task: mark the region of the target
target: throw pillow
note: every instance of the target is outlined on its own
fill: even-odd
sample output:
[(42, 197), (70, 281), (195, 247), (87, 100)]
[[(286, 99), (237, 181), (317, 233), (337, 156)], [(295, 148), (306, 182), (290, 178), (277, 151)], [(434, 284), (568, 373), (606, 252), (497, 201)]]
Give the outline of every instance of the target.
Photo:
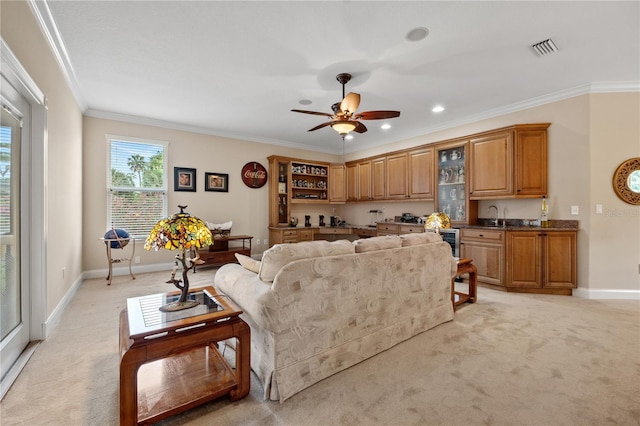
[(399, 235), (402, 242), (402, 247), (425, 244), (436, 242), (442, 242), (442, 237), (438, 234), (431, 232), (425, 232), (421, 233), (415, 233)]
[(261, 262), (254, 259), (245, 255), (239, 253), (235, 253), (235, 257), (236, 257), (240, 265), (246, 269), (257, 274), (260, 268)]
[(398, 248), (402, 247), (402, 240), (396, 235), (391, 235), (387, 236), (381, 236), (369, 238), (366, 238), (354, 241), (355, 251), (357, 253), (363, 253), (367, 252), (387, 249)]

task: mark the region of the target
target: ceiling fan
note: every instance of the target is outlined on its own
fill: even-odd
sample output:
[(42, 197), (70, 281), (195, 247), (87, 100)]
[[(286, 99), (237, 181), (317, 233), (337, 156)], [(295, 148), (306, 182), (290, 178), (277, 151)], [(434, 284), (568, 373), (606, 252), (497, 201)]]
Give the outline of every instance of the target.
[(359, 105), (360, 101), (360, 95), (356, 93), (350, 92), (345, 97), (345, 84), (351, 80), (352, 75), (347, 73), (341, 73), (336, 76), (337, 81), (342, 85), (342, 101), (332, 105), (333, 114), (321, 112), (293, 109), (290, 111), (301, 113), (325, 116), (330, 117), (331, 121), (325, 122), (307, 131), (314, 131), (327, 126), (331, 126), (336, 131), (340, 134), (343, 139), (346, 135), (352, 131), (359, 133), (365, 133), (367, 129), (359, 120), (375, 120), (393, 118), (400, 116), (400, 111), (388, 111), (384, 110), (374, 111), (368, 111), (360, 113), (355, 112)]

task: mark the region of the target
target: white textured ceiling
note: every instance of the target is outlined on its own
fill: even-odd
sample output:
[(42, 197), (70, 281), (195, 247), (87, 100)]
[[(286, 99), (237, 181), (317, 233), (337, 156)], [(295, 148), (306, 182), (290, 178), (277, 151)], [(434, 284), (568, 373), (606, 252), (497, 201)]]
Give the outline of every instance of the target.
[[(390, 120), (391, 130), (379, 130), (380, 121), (364, 121), (369, 131), (346, 142), (346, 152), (416, 136), (509, 109), (533, 103), (536, 98), (552, 98), (563, 93), (638, 88), (640, 79), (640, 2), (620, 2), (510, 2), (288, 1), (49, 1), (36, 7), (45, 13), (47, 4), (68, 57), (77, 94), (89, 115), (123, 118), (141, 122), (166, 122), (173, 126), (219, 135), (338, 153), (343, 151), (342, 139), (328, 127), (312, 132), (306, 131), (325, 121), (325, 117), (289, 112), (293, 108), (330, 112), (331, 105), (341, 99), (341, 87), (334, 77), (344, 71), (355, 76), (345, 89), (362, 95), (359, 111), (386, 109), (401, 111), (401, 117)], [(551, 37), (560, 50), (543, 58), (535, 55), (530, 45)], [(408, 42), (404, 36), (413, 27), (428, 27), (430, 34), (424, 41)], [(438, 103), (447, 109), (438, 115), (430, 111)], [(312, 105), (299, 105), (301, 98), (312, 100)]]

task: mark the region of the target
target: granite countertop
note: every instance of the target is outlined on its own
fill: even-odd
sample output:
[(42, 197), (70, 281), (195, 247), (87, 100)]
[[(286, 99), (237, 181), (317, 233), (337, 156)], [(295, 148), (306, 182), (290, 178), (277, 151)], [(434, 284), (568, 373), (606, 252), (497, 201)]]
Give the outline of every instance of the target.
[(579, 227), (577, 220), (550, 220), (547, 226), (540, 226), (538, 221), (534, 220), (518, 219), (506, 219), (506, 226), (503, 226), (502, 219), (500, 222), (500, 226), (495, 226), (491, 225), (492, 219), (479, 219), (477, 224), (469, 225), (460, 225), (455, 227), (464, 228), (487, 229), (514, 231), (577, 231)]

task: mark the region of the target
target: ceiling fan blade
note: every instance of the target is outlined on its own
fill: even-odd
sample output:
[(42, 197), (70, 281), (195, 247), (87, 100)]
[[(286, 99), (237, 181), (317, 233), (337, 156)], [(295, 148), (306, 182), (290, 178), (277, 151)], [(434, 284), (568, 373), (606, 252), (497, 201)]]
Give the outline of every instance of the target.
[(384, 111), (368, 111), (360, 113), (353, 117), (354, 119), (371, 120), (385, 119), (399, 117), (400, 115), (400, 111)]
[(367, 131), (367, 130), (366, 126), (359, 122), (357, 122), (356, 128), (352, 131), (359, 133), (363, 133)]
[(308, 130), (309, 132), (314, 131), (327, 126), (333, 123), (331, 122), (325, 122), (313, 128)]
[(322, 112), (311, 111), (303, 110), (293, 109), (290, 111), (295, 112), (308, 114), (325, 116), (329, 117), (333, 117), (333, 114), (326, 113)]
[(342, 112), (347, 112), (354, 113), (357, 109), (359, 105), (360, 101), (360, 95), (356, 93), (350, 92), (344, 98), (341, 103), (340, 108)]

